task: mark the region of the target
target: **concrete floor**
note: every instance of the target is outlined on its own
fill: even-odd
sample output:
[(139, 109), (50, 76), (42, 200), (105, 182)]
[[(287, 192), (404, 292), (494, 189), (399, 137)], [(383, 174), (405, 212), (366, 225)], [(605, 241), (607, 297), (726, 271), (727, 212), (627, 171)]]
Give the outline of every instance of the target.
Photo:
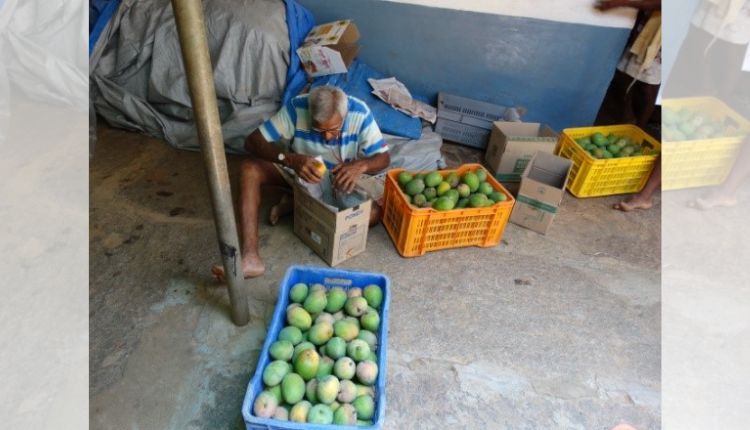
[[(626, 214), (609, 209), (617, 197), (579, 200), (568, 195), (551, 231), (545, 236), (509, 224), (499, 247), (440, 251), (409, 260), (399, 257), (382, 225), (371, 229), (366, 252), (344, 263), (343, 267), (386, 273), (394, 281), (389, 332), (386, 429), (464, 428), (469, 429), (606, 429), (625, 421), (641, 429), (660, 429), (660, 202), (650, 211)], [(180, 151), (142, 135), (102, 127), (90, 171), (90, 417), (91, 429), (243, 429), (240, 407), (270, 320), (280, 279), (290, 264), (326, 265), (294, 236), (290, 217), (273, 228), (263, 222), (260, 233), (267, 274), (250, 282), (252, 322), (237, 328), (229, 321), (227, 291), (210, 280), (209, 268), (219, 257), (200, 154)], [(478, 152), (451, 146), (446, 157), (452, 163), (477, 160)], [(230, 157), (233, 174), (240, 158)]]

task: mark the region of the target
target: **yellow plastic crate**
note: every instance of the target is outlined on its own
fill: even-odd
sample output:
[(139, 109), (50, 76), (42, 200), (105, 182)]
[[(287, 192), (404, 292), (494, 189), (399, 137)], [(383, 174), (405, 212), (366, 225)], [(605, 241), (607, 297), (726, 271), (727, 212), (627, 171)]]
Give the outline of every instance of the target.
[(603, 159), (595, 159), (574, 140), (585, 137), (597, 132), (607, 135), (611, 133), (629, 138), (635, 142), (642, 142), (643, 147), (659, 151), (660, 147), (659, 142), (635, 125), (615, 125), (611, 126), (573, 128), (565, 129), (560, 135), (560, 142), (558, 146), (558, 155), (573, 161), (567, 189), (575, 196), (580, 198), (595, 197), (638, 192), (642, 189), (655, 165), (658, 155), (654, 154), (630, 157)]
[(750, 123), (743, 117), (721, 101), (711, 97), (696, 97), (692, 98), (664, 99), (662, 106), (673, 110), (687, 109), (701, 112), (720, 120), (726, 128), (727, 136), (718, 138), (683, 141), (671, 141), (664, 139), (662, 149), (662, 189), (671, 190), (716, 185), (723, 182), (731, 170), (742, 144), (744, 136), (750, 131)]
[[(487, 179), (495, 191), (499, 191), (506, 195), (507, 200), (484, 208), (469, 208), (440, 211), (430, 208), (416, 208), (408, 203), (397, 181), (398, 174), (405, 169), (392, 169), (386, 174), (383, 223), (400, 255), (407, 257), (421, 256), (429, 251), (470, 246), (490, 247), (496, 245), (500, 240), (510, 216), (515, 201), (512, 195), (488, 172)], [(443, 176), (455, 171), (460, 176), (466, 172), (484, 168), (478, 164), (466, 164), (455, 170), (440, 170)]]

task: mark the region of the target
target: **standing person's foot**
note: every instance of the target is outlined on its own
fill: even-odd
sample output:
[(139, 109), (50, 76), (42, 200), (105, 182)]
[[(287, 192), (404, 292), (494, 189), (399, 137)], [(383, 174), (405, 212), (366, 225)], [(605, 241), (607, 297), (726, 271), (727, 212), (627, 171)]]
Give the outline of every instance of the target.
[[(243, 257), (242, 268), (245, 279), (261, 276), (265, 271), (265, 266), (258, 254), (249, 254)], [(217, 265), (212, 266), (211, 272), (214, 279), (220, 282), (225, 282), (226, 279), (223, 265)]]
[(652, 200), (645, 198), (638, 194), (637, 194), (613, 205), (613, 208), (625, 212), (629, 212), (638, 209), (644, 209), (642, 210), (650, 209), (653, 205)]
[(722, 194), (720, 193), (706, 194), (705, 196), (696, 198), (687, 202), (688, 207), (701, 210), (709, 210), (720, 207), (731, 207), (736, 206), (738, 202), (736, 197)]
[(277, 224), (281, 217), (282, 217), (293, 212), (293, 199), (291, 195), (287, 193), (284, 193), (281, 198), (279, 202), (271, 208), (269, 216), (269, 222), (272, 226)]

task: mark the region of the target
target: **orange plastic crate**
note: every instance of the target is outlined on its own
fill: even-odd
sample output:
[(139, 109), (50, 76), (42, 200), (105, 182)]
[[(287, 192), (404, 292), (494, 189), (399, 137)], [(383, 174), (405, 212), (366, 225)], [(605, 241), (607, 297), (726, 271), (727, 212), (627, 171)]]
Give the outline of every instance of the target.
[[(488, 172), (487, 181), (494, 189), (506, 195), (508, 199), (485, 208), (469, 208), (440, 211), (430, 208), (417, 208), (409, 204), (397, 181), (398, 174), (405, 169), (393, 169), (388, 172), (385, 183), (384, 208), (383, 222), (400, 255), (407, 257), (421, 256), (430, 251), (471, 246), (490, 247), (499, 243), (512, 211), (515, 201), (512, 195)], [(462, 176), (466, 171), (473, 171), (483, 167), (478, 164), (466, 164), (455, 170), (440, 170), (443, 177), (453, 171)]]

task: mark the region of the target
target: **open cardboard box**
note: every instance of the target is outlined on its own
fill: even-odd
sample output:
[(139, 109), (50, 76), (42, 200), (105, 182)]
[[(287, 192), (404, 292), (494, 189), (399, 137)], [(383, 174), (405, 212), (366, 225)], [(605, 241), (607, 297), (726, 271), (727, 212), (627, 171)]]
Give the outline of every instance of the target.
[(533, 156), (523, 173), (515, 205), (511, 214), (510, 221), (516, 224), (543, 234), (547, 232), (554, 218), (558, 211), (564, 195), (572, 164), (570, 160), (540, 151)]
[(313, 77), (342, 73), (346, 73), (348, 68), (359, 51), (358, 41), (360, 36), (357, 26), (350, 20), (343, 20), (314, 26), (303, 42), (302, 46), (297, 49), (297, 53), (308, 76)]

